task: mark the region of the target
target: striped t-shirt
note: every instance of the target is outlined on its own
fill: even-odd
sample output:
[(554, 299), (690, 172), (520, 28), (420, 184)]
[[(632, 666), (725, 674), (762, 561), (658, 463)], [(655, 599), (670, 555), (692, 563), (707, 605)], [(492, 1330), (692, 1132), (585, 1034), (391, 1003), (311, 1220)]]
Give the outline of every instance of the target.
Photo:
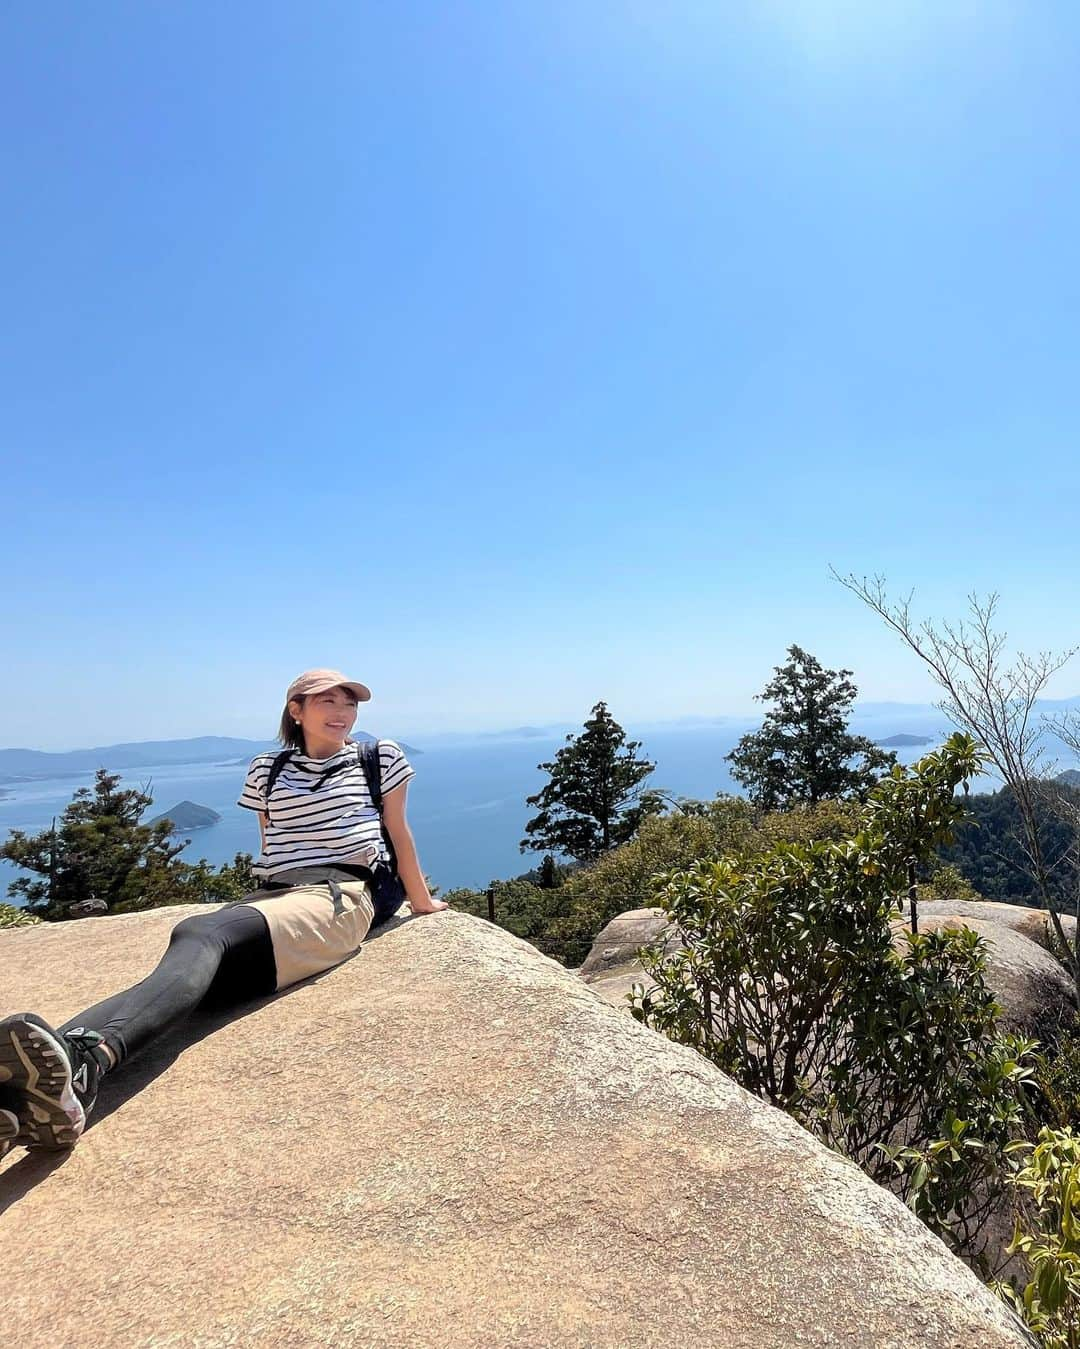
[[(389, 858), (381, 833), (380, 817), (368, 791), (357, 744), (348, 743), (338, 753), (326, 759), (316, 759), (295, 750), (275, 780), (269, 805), (266, 799), (266, 786), (276, 754), (273, 750), (256, 756), (251, 763), (238, 805), (268, 814), (264, 848), (252, 871), (264, 879), (295, 868), (330, 864), (371, 865)], [(384, 797), (415, 775), (402, 749), (394, 741), (378, 741), (382, 791)]]

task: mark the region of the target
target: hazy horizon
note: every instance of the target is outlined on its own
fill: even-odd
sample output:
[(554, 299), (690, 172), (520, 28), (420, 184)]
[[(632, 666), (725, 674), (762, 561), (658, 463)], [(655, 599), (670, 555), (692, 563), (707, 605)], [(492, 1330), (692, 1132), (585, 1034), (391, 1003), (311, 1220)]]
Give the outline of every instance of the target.
[[(476, 726), (461, 730), (443, 729), (437, 730), (381, 728), (366, 725), (362, 711), (355, 730), (418, 743), (425, 741), (434, 744), (470, 740), (557, 737), (580, 728), (590, 708), (577, 720), (569, 718), (551, 721), (525, 720), (515, 724), (495, 727)], [(925, 723), (928, 730), (938, 730), (947, 720), (934, 703), (889, 700), (857, 699), (849, 719), (854, 730), (869, 723), (896, 724), (896, 733), (910, 731), (912, 722)], [(155, 743), (178, 743), (205, 738), (237, 739), (266, 744), (276, 739), (273, 731), (243, 735), (204, 728), (190, 736), (151, 735), (140, 737), (121, 736), (81, 744), (69, 739), (52, 745), (0, 744), (0, 752), (11, 750), (51, 753), (63, 753)], [(715, 728), (727, 726), (735, 728), (761, 723), (767, 709), (762, 704), (744, 712), (720, 712), (648, 719), (618, 717), (616, 708), (609, 709), (632, 736), (657, 731), (691, 730), (696, 726)], [(1040, 700), (1039, 706), (1048, 709), (1080, 704), (1080, 694), (1065, 698)]]

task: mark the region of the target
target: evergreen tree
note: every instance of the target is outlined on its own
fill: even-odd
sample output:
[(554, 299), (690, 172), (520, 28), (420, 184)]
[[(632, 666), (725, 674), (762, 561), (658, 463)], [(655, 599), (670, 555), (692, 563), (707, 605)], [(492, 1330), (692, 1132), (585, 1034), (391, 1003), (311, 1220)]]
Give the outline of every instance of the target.
[(828, 671), (811, 655), (795, 645), (788, 648), (789, 663), (775, 669), (775, 677), (756, 700), (773, 704), (760, 730), (744, 736), (725, 760), (732, 764), (732, 775), (746, 788), (753, 803), (766, 811), (783, 810), (802, 803), (815, 804), (823, 800), (865, 796), (883, 771), (896, 763), (895, 755), (882, 750), (868, 739), (847, 733), (847, 722), (857, 691), (848, 670)]
[(177, 860), (188, 840), (176, 838), (167, 819), (144, 825), (140, 820), (153, 801), (149, 791), (120, 787), (120, 776), (99, 768), (93, 787), (80, 787), (54, 827), (31, 836), (14, 829), (0, 848), (0, 856), (33, 875), (16, 879), (9, 887), (9, 894), (23, 896), (29, 912), (50, 919), (68, 918), (70, 907), (91, 900), (103, 901), (108, 911), (127, 911), (167, 904), (216, 901), (238, 898), (252, 887), (250, 875), (251, 856), (239, 853), (233, 862), (214, 871), (205, 862), (193, 866)]
[(590, 861), (633, 836), (642, 818), (644, 803), (638, 786), (653, 770), (655, 765), (636, 756), (641, 743), (629, 741), (602, 701), (595, 706), (580, 735), (567, 735), (567, 744), (557, 752), (554, 761), (538, 765), (551, 776), (541, 792), (527, 798), (527, 804), (541, 809), (526, 825), (521, 850), (552, 851), (583, 861)]

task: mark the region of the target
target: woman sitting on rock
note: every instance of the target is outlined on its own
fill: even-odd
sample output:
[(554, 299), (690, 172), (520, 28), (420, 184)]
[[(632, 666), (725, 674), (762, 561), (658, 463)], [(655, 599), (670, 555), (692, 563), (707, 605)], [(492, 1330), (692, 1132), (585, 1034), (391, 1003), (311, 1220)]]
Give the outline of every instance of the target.
[(399, 746), (386, 740), (365, 748), (349, 740), (360, 702), (371, 698), (369, 688), (329, 669), (302, 673), (289, 687), (279, 732), (286, 751), (259, 754), (250, 765), (239, 804), (258, 813), (263, 850), (255, 869), (263, 888), (237, 904), (181, 920), (173, 930), (168, 949), (153, 972), (140, 983), (88, 1009), (56, 1029), (31, 1013), (0, 1019), (0, 1153), (13, 1144), (53, 1150), (71, 1147), (82, 1133), (102, 1075), (118, 1070), (129, 1057), (206, 999), (238, 1003), (265, 996), (342, 962), (358, 949), (371, 926), (386, 919), (406, 897), (414, 914), (434, 913), (448, 906), (431, 898), (405, 816), (406, 785), (414, 772)]

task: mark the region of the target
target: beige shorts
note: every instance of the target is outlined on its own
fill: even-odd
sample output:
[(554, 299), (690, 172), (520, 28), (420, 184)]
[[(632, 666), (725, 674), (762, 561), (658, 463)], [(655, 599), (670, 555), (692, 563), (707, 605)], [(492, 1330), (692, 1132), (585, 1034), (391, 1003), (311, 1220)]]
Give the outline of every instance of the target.
[(242, 900), (244, 904), (260, 911), (266, 920), (272, 942), (277, 974), (275, 987), (279, 990), (340, 963), (359, 949), (372, 924), (374, 909), (369, 884), (361, 879), (338, 882), (340, 897), (336, 905), (328, 883), (300, 886), (271, 893), (259, 892)]

